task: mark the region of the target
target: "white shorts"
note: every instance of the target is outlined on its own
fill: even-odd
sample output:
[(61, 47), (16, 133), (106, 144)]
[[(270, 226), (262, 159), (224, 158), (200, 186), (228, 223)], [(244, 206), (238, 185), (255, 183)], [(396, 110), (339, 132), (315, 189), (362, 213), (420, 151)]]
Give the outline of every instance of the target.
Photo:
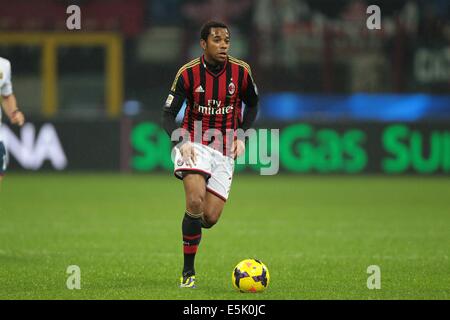
[(172, 158), (174, 162), (174, 173), (177, 178), (183, 179), (185, 172), (198, 172), (204, 174), (206, 178), (206, 187), (207, 191), (226, 201), (228, 198), (231, 186), (234, 169), (234, 159), (231, 158), (224, 155), (220, 152), (208, 146), (198, 143), (193, 143), (196, 154), (196, 165), (188, 166), (183, 160), (180, 152), (178, 148), (174, 147), (172, 151)]

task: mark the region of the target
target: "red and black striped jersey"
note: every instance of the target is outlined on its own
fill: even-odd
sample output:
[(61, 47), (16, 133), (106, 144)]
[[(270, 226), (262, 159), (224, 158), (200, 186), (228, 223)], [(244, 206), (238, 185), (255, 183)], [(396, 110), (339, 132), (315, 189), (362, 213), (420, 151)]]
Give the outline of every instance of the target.
[[(194, 141), (194, 121), (201, 121), (202, 135), (209, 129), (218, 129), (226, 140), (226, 129), (235, 129), (242, 127), (242, 102), (249, 108), (256, 107), (258, 100), (257, 89), (252, 77), (250, 66), (243, 61), (229, 56), (226, 62), (216, 70), (209, 66), (203, 56), (183, 65), (177, 73), (164, 107), (166, 111), (176, 115), (179, 111), (184, 101), (186, 101), (186, 107), (181, 127), (189, 131), (192, 141)], [(209, 140), (202, 139), (203, 144), (210, 144)], [(222, 145), (227, 145), (225, 140)]]

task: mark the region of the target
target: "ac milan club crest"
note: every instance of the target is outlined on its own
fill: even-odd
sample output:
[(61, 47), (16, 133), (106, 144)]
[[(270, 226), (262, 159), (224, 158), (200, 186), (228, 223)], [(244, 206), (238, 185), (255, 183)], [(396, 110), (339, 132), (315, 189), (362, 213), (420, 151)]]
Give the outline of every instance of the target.
[(232, 95), (235, 93), (236, 88), (234, 83), (232, 82), (230, 82), (228, 86), (228, 92), (231, 96)]

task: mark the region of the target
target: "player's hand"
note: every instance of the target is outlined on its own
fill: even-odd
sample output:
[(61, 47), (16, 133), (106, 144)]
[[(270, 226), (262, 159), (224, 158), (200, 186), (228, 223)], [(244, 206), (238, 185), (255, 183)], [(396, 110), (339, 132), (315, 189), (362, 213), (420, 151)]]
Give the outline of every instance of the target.
[(185, 142), (180, 148), (180, 152), (183, 160), (187, 165), (191, 167), (194, 165), (196, 165), (197, 157), (194, 146), (191, 142)]
[(232, 149), (232, 154), (234, 159), (235, 159), (241, 155), (244, 154), (245, 150), (245, 145), (244, 141), (240, 140), (236, 140), (233, 142)]
[(24, 114), (21, 111), (17, 110), (12, 113), (10, 121), (11, 121), (11, 123), (16, 125), (21, 126), (24, 124), (25, 120)]

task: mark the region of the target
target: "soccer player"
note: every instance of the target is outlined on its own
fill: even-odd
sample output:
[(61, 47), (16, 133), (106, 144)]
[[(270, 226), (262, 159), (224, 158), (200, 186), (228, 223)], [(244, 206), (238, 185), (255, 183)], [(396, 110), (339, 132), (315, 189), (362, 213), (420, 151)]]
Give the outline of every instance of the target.
[[(23, 113), (18, 109), (16, 99), (13, 93), (11, 78), (11, 66), (10, 62), (6, 59), (0, 57), (0, 93), (2, 97), (2, 106), (6, 115), (7, 115), (10, 120), (12, 124), (16, 124), (22, 126), (25, 120)], [(6, 170), (7, 162), (7, 153), (2, 138), (0, 130), (0, 184)], [(0, 127), (1, 123), (2, 111), (0, 107)]]
[[(177, 178), (182, 179), (185, 191), (186, 207), (182, 223), (184, 262), (180, 287), (195, 288), (195, 277), (194, 260), (201, 237), (203, 228), (210, 228), (217, 223), (229, 194), (233, 175), (235, 158), (245, 152), (245, 143), (235, 133), (229, 134), (231, 130), (241, 129), (246, 130), (252, 126), (257, 114), (258, 96), (249, 64), (228, 55), (230, 44), (230, 32), (226, 24), (212, 21), (205, 24), (201, 30), (200, 45), (203, 50), (203, 55), (182, 66), (177, 73), (164, 106), (162, 118), (163, 126), (170, 137), (178, 126), (175, 119), (185, 100), (186, 106), (181, 127), (188, 134), (181, 142), (173, 141), (178, 144), (172, 150), (174, 162), (174, 173)], [(214, 129), (221, 134), (209, 139), (205, 134), (210, 129)], [(242, 116), (242, 102), (246, 103)], [(199, 133), (202, 139), (197, 139)]]

